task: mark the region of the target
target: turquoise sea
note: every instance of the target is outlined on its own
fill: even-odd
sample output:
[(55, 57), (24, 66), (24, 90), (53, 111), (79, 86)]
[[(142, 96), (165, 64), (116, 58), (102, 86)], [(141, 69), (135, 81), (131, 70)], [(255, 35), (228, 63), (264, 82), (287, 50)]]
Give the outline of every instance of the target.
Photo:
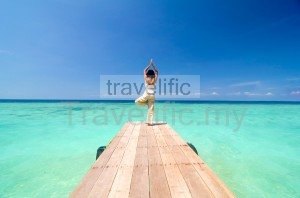
[[(193, 143), (201, 157), (238, 197), (300, 197), (300, 103), (282, 102), (165, 102), (161, 101), (156, 103), (155, 109), (157, 121), (166, 121), (187, 141)], [(0, 182), (0, 197), (67, 197), (94, 162), (97, 148), (107, 144), (128, 120), (145, 120), (146, 114), (146, 108), (136, 106), (133, 102), (115, 101), (24, 101), (1, 100), (0, 105), (0, 169), (1, 173)]]

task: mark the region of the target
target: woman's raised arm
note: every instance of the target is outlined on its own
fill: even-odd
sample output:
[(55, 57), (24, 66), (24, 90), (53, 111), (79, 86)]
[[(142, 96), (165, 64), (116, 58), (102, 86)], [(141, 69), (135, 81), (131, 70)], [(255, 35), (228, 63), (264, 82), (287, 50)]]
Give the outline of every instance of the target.
[(155, 72), (155, 83), (157, 81), (158, 75), (158, 71), (154, 64), (153, 63), (151, 58), (151, 65), (152, 65)]
[(151, 65), (148, 65), (144, 70), (144, 77), (146, 80), (147, 75), (147, 71)]

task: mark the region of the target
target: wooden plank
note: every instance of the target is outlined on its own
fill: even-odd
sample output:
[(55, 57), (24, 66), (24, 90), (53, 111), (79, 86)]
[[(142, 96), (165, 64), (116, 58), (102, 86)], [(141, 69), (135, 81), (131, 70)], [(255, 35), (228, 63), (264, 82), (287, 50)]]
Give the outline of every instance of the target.
[(125, 132), (128, 128), (130, 124), (126, 123), (121, 129), (120, 131), (110, 143), (97, 160), (92, 166), (84, 177), (75, 189), (70, 196), (70, 197), (74, 198), (87, 197), (92, 188), (99, 177), (100, 176), (110, 157), (115, 150), (120, 141), (121, 137)]
[(182, 175), (176, 162), (165, 141), (164, 137), (169, 138), (168, 136), (163, 136), (160, 130), (157, 126), (154, 126), (154, 131), (162, 160), (168, 183), (172, 197), (176, 198), (177, 197), (191, 197), (190, 191), (189, 190)]
[(148, 145), (147, 141), (146, 124), (142, 124), (139, 137), (138, 142), (135, 161), (134, 164), (133, 174), (132, 177), (130, 190), (129, 197), (134, 198), (140, 197), (143, 198), (148, 198), (149, 196), (149, 181), (148, 160), (148, 150), (147, 145)]
[(163, 125), (147, 126), (146, 124), (126, 123), (121, 130), (110, 143), (102, 154), (95, 163), (81, 182), (69, 197), (152, 197), (235, 197), (232, 193), (203, 161), (169, 125)]
[(112, 185), (119, 166), (123, 157), (125, 151), (127, 146), (134, 127), (131, 123), (129, 126), (122, 137), (117, 147), (111, 156), (107, 164), (98, 179), (95, 183), (88, 196), (89, 197), (107, 197), (111, 188)]
[(203, 179), (214, 195), (214, 196), (219, 197), (235, 197), (235, 196), (227, 187), (217, 176), (204, 162), (187, 144), (183, 145), (185, 143), (183, 139), (178, 135), (174, 135), (177, 133), (168, 125), (164, 127), (166, 128), (173, 134), (172, 138), (173, 137), (175, 141), (183, 146), (180, 147), (187, 157), (192, 163), (197, 171)]
[[(204, 162), (187, 144), (185, 145), (180, 147), (183, 152), (184, 152), (186, 156), (191, 162), (197, 171), (211, 191), (215, 197), (235, 197), (234, 195), (226, 186), (217, 176)], [(184, 144), (184, 140), (177, 135), (172, 136), (176, 142), (180, 144)], [(166, 126), (169, 130), (173, 130), (172, 134), (175, 131), (168, 126)]]
[(148, 126), (147, 128), (148, 138), (148, 149), (149, 169), (149, 177), (150, 193), (150, 197), (154, 198), (158, 197), (158, 198), (162, 197), (166, 198), (171, 196), (164, 169), (161, 158), (159, 150), (157, 146), (157, 144), (155, 136), (153, 130), (153, 128)]
[(140, 130), (140, 124), (134, 126), (133, 132), (130, 139), (122, 160), (115, 178), (111, 189), (108, 197), (128, 197), (129, 195), (131, 181), (136, 153), (138, 138)]
[[(171, 135), (170, 134), (169, 138), (165, 138), (166, 143), (168, 144), (169, 148), (172, 153), (174, 158), (177, 163), (181, 173), (184, 178), (187, 185), (191, 193), (192, 197), (214, 197), (212, 193), (200, 176), (197, 171), (189, 160), (180, 148), (180, 147), (175, 141)], [(171, 133), (167, 128), (162, 125), (161, 127), (160, 125), (160, 129), (165, 131), (166, 132)]]

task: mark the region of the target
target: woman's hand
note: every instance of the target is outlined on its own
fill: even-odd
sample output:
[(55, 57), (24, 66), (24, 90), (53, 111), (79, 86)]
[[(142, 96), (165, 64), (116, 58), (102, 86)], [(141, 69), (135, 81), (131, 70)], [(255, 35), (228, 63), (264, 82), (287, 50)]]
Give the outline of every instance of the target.
[(158, 71), (154, 64), (153, 63), (152, 59), (151, 57), (150, 64), (153, 68), (155, 72), (155, 83), (156, 83), (158, 76)]
[(153, 59), (151, 57), (150, 62), (150, 66), (152, 66), (153, 67), (156, 72), (157, 70), (153, 62)]
[(150, 60), (150, 64), (148, 65), (153, 66), (154, 66), (153, 63), (152, 57)]

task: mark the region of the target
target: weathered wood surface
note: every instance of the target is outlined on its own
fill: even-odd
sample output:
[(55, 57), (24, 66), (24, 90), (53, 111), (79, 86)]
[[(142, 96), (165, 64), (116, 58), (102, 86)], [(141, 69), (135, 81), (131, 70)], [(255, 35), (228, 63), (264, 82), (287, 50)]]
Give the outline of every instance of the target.
[(150, 126), (143, 123), (133, 123), (127, 122), (107, 147), (69, 197), (75, 198), (92, 197), (177, 197), (234, 197), (234, 195), (203, 161), (171, 127), (167, 124), (161, 124)]

